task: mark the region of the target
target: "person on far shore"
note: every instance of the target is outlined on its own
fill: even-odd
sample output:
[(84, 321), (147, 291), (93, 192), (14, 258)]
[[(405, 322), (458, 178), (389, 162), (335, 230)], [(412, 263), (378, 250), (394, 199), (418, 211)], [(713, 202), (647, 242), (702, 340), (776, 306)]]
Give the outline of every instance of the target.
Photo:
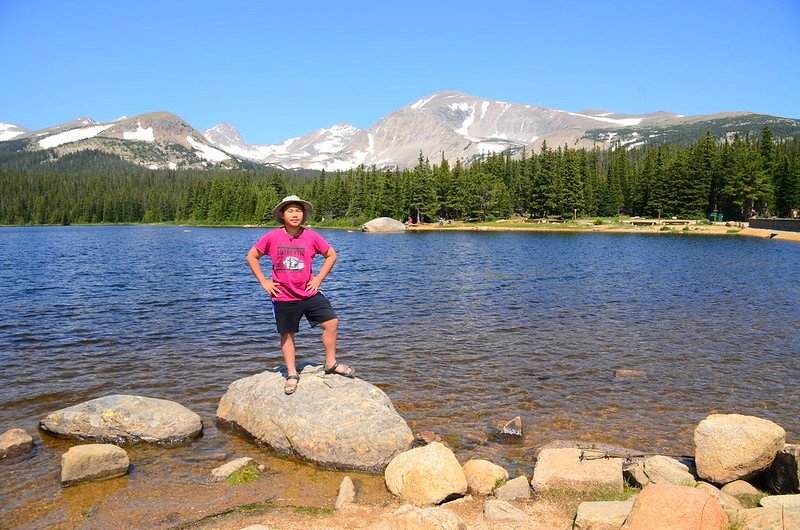
[[(319, 325), (322, 329), (322, 341), (325, 352), (324, 373), (354, 378), (354, 369), (336, 361), (336, 346), (338, 330), (338, 318), (328, 299), (320, 292), (320, 286), (333, 267), (336, 260), (336, 253), (332, 246), (319, 234), (302, 226), (303, 222), (311, 217), (313, 210), (310, 203), (292, 194), (284, 198), (273, 210), (274, 219), (283, 226), (268, 232), (257, 241), (247, 254), (247, 262), (253, 274), (271, 298), (282, 351), (288, 374), (284, 386), (284, 391), (288, 396), (296, 391), (299, 381), (295, 360), (295, 336), (299, 329), (300, 320), (304, 315), (312, 327)], [(268, 254), (272, 264), (271, 281), (265, 277), (258, 260)], [(313, 258), (318, 254), (325, 259), (318, 275), (314, 275), (312, 269)]]

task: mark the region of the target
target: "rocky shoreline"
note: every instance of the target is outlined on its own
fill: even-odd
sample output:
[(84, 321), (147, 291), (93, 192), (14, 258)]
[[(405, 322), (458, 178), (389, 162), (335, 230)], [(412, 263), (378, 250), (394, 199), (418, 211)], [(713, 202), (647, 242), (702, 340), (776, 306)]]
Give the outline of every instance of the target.
[(704, 235), (735, 235), (759, 238), (800, 242), (800, 233), (796, 232), (751, 228), (745, 223), (714, 223), (708, 224), (693, 220), (638, 220), (595, 225), (591, 220), (581, 220), (573, 222), (558, 222), (520, 223), (507, 220), (500, 220), (492, 224), (483, 224), (477, 225), (459, 222), (441, 225), (433, 224), (412, 225), (406, 228), (411, 231), (482, 231), (497, 232), (510, 231), (557, 232), (647, 234), (681, 234)]
[[(769, 420), (735, 414), (711, 414), (694, 428), (695, 456), (683, 459), (644, 454), (628, 448), (581, 442), (554, 442), (539, 448), (529, 463), (519, 466), (532, 472), (515, 476), (489, 460), (471, 459), (462, 463), (434, 433), (414, 436), (382, 390), (362, 380), (323, 374), (321, 367), (307, 366), (301, 374), (301, 384), (295, 396), (284, 396), (279, 372), (266, 372), (231, 383), (217, 410), (217, 421), (246, 431), (255, 443), (323, 468), (367, 471), (380, 476), (390, 501), (371, 505), (361, 479), (344, 476), (336, 492), (335, 510), (319, 506), (320, 513), (298, 515), (276, 505), (262, 513), (245, 517), (209, 505), (206, 512), (184, 514), (181, 522), (202, 528), (212, 515), (214, 528), (244, 528), (255, 522), (274, 528), (492, 528), (572, 528), (576, 529), (649, 528), (800, 528), (800, 445), (787, 444), (784, 429)], [(61, 481), (65, 493), (77, 484), (122, 478), (136, 462), (120, 444), (158, 444), (168, 451), (176, 444), (187, 443), (201, 434), (203, 425), (198, 415), (177, 403), (138, 396), (113, 395), (92, 400), (48, 414), (40, 423), (41, 431), (80, 442), (62, 454)], [(253, 458), (231, 455), (221, 466), (210, 462), (204, 493), (229, 502), (227, 486), (256, 489), (270, 476), (270, 469)], [(20, 461), (34, 448), (33, 438), (21, 429), (10, 429), (0, 436), (0, 462)], [(522, 423), (514, 420), (507, 425), (507, 436), (522, 436)], [(551, 499), (564, 495), (577, 501), (566, 507)]]

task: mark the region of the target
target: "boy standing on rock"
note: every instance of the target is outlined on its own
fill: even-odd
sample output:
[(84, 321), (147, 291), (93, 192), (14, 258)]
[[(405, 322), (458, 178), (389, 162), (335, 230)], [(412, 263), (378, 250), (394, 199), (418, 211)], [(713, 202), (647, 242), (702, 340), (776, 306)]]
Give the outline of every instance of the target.
[[(322, 341), (325, 351), (324, 372), (354, 378), (354, 369), (344, 364), (336, 362), (336, 349), (338, 318), (329, 301), (318, 289), (331, 270), (336, 260), (336, 253), (332, 246), (319, 234), (302, 226), (303, 222), (312, 216), (312, 204), (292, 194), (284, 198), (273, 210), (273, 217), (284, 226), (267, 233), (252, 247), (247, 255), (248, 265), (262, 287), (271, 297), (283, 355), (288, 372), (283, 391), (288, 395), (294, 393), (298, 386), (299, 378), (295, 363), (295, 335), (299, 330), (299, 322), (303, 315), (312, 326), (320, 325), (322, 329)], [(272, 280), (267, 280), (260, 266), (259, 259), (268, 254), (272, 264)], [(313, 276), (312, 265), (313, 259), (318, 253), (324, 257), (324, 262), (318, 275)]]

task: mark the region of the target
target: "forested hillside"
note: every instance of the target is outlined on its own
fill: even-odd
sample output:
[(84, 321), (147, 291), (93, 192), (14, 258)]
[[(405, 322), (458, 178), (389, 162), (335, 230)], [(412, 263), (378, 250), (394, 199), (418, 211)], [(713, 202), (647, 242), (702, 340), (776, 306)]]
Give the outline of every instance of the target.
[(753, 214), (783, 216), (800, 207), (800, 140), (774, 141), (770, 129), (765, 127), (760, 137), (718, 141), (709, 133), (689, 146), (665, 145), (627, 149), (620, 145), (610, 151), (543, 147), (541, 152), (514, 157), (493, 154), (466, 167), (443, 159), (431, 162), (421, 156), (416, 167), (399, 170), (383, 170), (361, 166), (350, 171), (312, 176), (276, 172), (232, 171), (149, 171), (119, 163), (110, 164), (101, 171), (83, 172), (74, 167), (49, 171), (13, 168), (0, 170), (0, 223), (7, 225), (47, 224), (167, 222), (210, 224), (248, 224), (273, 223), (270, 210), (285, 194), (294, 193), (314, 203), (315, 221), (356, 226), (368, 219), (380, 216), (433, 220), (439, 217), (481, 221), (518, 215), (533, 217), (560, 216), (671, 216), (701, 218), (716, 210), (730, 220), (746, 219)]

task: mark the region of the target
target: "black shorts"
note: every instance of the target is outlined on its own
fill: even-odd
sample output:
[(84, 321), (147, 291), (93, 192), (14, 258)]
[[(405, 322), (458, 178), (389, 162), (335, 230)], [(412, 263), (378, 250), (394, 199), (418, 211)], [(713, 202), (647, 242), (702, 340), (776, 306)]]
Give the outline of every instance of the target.
[(299, 330), (299, 323), (302, 316), (305, 316), (307, 320), (312, 327), (338, 317), (328, 300), (322, 293), (318, 293), (307, 299), (299, 301), (273, 301), (273, 312), (276, 321), (278, 333), (282, 334), (287, 333), (297, 333)]

